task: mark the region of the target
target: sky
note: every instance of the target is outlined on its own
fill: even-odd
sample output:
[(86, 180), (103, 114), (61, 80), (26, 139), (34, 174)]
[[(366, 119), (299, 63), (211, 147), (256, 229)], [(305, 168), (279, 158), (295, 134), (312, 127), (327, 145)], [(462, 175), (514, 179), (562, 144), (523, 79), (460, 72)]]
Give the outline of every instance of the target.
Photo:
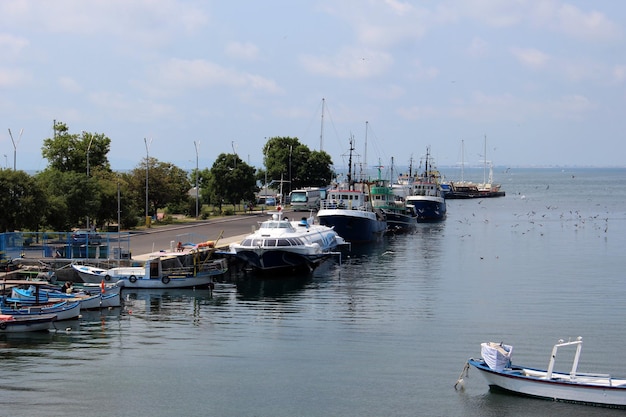
[(135, 169), (147, 155), (186, 169), (210, 168), (220, 153), (237, 153), (243, 161), (263, 169), (262, 146), (271, 137), (294, 137), (313, 150), (325, 150), (339, 169), (346, 167), (350, 137), (354, 140), (355, 158), (368, 166), (417, 163), (428, 147), (438, 166), (478, 165), (486, 158), (497, 166), (626, 166), (626, 2), (613, 0), (581, 1), (537, 0), (307, 0), (219, 0), (1, 0), (0, 5), (0, 143), (0, 166), (35, 171), (44, 170), (48, 163), (40, 154), (44, 139), (52, 136), (53, 121), (65, 123), (71, 133), (102, 133), (111, 139), (109, 158), (113, 170)]

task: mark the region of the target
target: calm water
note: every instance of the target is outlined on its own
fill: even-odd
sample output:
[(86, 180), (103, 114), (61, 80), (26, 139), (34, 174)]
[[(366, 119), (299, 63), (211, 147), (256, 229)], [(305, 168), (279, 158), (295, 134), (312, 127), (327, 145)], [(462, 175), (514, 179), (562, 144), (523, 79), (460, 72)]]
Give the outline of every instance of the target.
[[(491, 392), (476, 370), (465, 378), (462, 391), (453, 388), (467, 358), (480, 355), (480, 342), (501, 341), (514, 346), (514, 362), (545, 367), (553, 344), (560, 338), (583, 336), (585, 341), (579, 370), (626, 376), (626, 276), (626, 170), (513, 170), (495, 173), (508, 195), (500, 199), (448, 201), (448, 220), (439, 224), (423, 224), (414, 235), (394, 237), (372, 246), (356, 248), (342, 263), (327, 262), (311, 277), (274, 280), (235, 277), (218, 285), (212, 295), (205, 291), (125, 291), (126, 307), (102, 313), (85, 313), (81, 320), (62, 324), (56, 333), (0, 338), (0, 416), (140, 416), (550, 416), (587, 416), (624, 415), (620, 411), (522, 398)], [(570, 354), (560, 353), (560, 370), (571, 366)]]

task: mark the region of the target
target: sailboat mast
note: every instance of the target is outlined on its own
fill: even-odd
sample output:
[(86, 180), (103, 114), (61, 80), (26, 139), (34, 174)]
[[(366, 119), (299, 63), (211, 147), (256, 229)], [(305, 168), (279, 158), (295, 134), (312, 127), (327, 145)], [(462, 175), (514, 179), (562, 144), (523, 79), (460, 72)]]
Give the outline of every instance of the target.
[(486, 184), (486, 180), (487, 180), (486, 176), (487, 164), (487, 156), (486, 151), (487, 153), (486, 140), (486, 135), (485, 133), (484, 140), (484, 167), (483, 180), (483, 184)]
[[(365, 134), (365, 145), (363, 163), (363, 171), (367, 173), (367, 143), (368, 125), (368, 121), (366, 121)], [(363, 176), (361, 177), (362, 181), (364, 179)]]
[(322, 102), (321, 119), (320, 139), (320, 152), (323, 151), (323, 140), (324, 120), (324, 112), (325, 102), (325, 98), (322, 98)]

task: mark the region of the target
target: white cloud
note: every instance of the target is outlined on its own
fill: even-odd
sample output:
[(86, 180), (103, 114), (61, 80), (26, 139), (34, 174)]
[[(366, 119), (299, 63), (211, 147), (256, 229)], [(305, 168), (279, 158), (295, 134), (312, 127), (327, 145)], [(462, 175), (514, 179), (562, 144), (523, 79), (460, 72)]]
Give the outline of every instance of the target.
[(536, 70), (544, 67), (549, 60), (550, 59), (548, 55), (536, 49), (532, 48), (512, 48), (511, 52), (513, 55), (519, 62), (528, 67)]
[(610, 20), (607, 16), (600, 12), (596, 11), (591, 11), (586, 13), (574, 6), (569, 4), (562, 4), (556, 11), (554, 17), (554, 22), (559, 30), (568, 35), (577, 38), (582, 38), (590, 40), (613, 40), (621, 37), (622, 35), (620, 28)]
[(488, 43), (483, 39), (479, 37), (473, 37), (470, 44), (467, 48), (466, 53), (470, 56), (476, 58), (482, 58), (488, 55)]
[(249, 42), (242, 43), (233, 41), (228, 43), (225, 48), (226, 54), (233, 58), (245, 60), (252, 61), (257, 59), (259, 54), (259, 48), (255, 45)]
[(70, 77), (61, 77), (58, 81), (59, 84), (62, 88), (65, 91), (73, 93), (79, 93), (83, 91), (83, 89), (79, 83), (74, 79)]
[(335, 78), (352, 79), (364, 79), (379, 75), (385, 72), (393, 64), (393, 59), (391, 55), (382, 51), (354, 48), (342, 48), (333, 56), (325, 56), (301, 55), (299, 59), (301, 65), (305, 71), (313, 74), (326, 76)]
[(227, 86), (235, 88), (244, 89), (249, 88), (255, 90), (260, 90), (274, 94), (279, 94), (281, 90), (274, 81), (261, 76), (240, 71), (224, 67), (209, 61), (198, 59), (188, 60), (173, 58), (164, 63), (158, 68), (153, 81), (157, 86), (167, 89), (171, 92), (176, 91), (200, 88), (207, 88), (215, 86)]
[(0, 68), (0, 87), (7, 88), (15, 88), (27, 83), (33, 78), (28, 70), (13, 68)]

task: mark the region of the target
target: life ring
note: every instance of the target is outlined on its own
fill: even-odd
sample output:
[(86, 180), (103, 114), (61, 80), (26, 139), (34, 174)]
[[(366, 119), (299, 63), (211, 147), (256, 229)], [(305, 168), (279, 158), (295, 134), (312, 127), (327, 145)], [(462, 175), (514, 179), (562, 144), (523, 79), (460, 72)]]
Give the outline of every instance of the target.
[(164, 284), (168, 284), (170, 282), (170, 278), (166, 276), (165, 275), (162, 279), (162, 283)]
[(129, 280), (131, 283), (135, 283), (137, 280), (136, 276), (135, 275), (131, 275), (129, 278)]
[(105, 275), (104, 279), (106, 280), (104, 281), (109, 281), (111, 280), (111, 276), (109, 275)]
[(0, 328), (1, 330), (5, 330), (7, 326), (6, 322), (0, 322)]

